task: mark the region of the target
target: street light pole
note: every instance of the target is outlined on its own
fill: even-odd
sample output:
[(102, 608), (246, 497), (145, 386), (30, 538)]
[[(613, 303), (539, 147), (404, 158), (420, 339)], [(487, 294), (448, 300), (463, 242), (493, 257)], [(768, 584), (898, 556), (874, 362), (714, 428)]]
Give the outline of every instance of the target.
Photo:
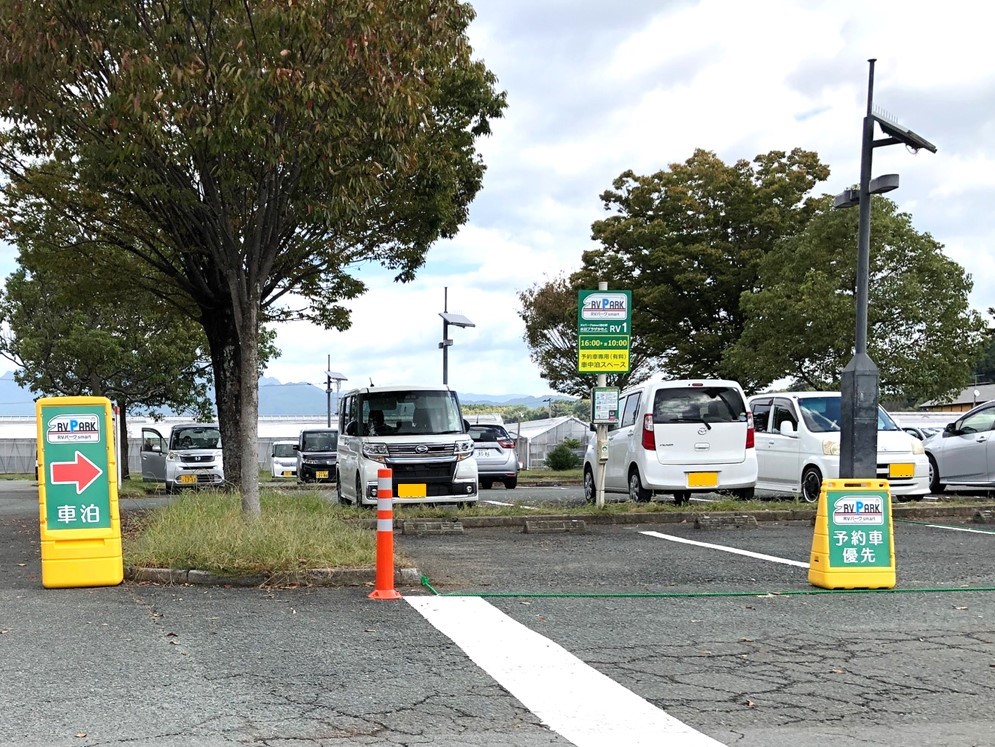
[(443, 339), (437, 346), (443, 350), (443, 385), (448, 385), (448, 348), (453, 345), (453, 341), (449, 339), (448, 332), (450, 325), (458, 327), (474, 327), (475, 325), (465, 316), (448, 312), (448, 287), (444, 287), (444, 310), (440, 315), (443, 320)]
[[(917, 151), (922, 148), (936, 152), (934, 145), (912, 131), (873, 112), (874, 59), (870, 59), (867, 95), (867, 108), (863, 122), (859, 190), (846, 190), (836, 197), (833, 207), (859, 206), (856, 286), (855, 291), (856, 315), (854, 356), (841, 373), (841, 407), (840, 478), (873, 478), (877, 476), (877, 424), (879, 389), (878, 369), (867, 353), (870, 255), (871, 196), (898, 188), (898, 175), (891, 174), (871, 179), (873, 148), (902, 143)], [(875, 122), (890, 137), (874, 140)]]

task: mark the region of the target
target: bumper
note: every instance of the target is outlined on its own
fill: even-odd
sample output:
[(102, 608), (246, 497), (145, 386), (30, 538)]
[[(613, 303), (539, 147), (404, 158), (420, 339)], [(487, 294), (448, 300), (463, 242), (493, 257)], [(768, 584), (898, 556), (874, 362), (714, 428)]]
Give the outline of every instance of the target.
[(304, 464), (301, 467), (297, 476), (299, 481), (304, 482), (314, 482), (331, 483), (335, 482), (336, 469), (336, 465), (312, 465)]
[(728, 490), (755, 487), (757, 479), (757, 462), (754, 458), (731, 464), (663, 465), (656, 463), (650, 464), (645, 472), (641, 472), (644, 487), (658, 492), (687, 491), (712, 492), (716, 490)]

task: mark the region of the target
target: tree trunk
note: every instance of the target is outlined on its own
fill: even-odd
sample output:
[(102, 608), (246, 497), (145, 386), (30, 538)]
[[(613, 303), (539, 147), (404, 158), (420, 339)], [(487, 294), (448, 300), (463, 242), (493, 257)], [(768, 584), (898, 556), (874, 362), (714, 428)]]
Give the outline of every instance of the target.
[(243, 515), (255, 517), (261, 514), (259, 490), (258, 441), (258, 374), (259, 366), (258, 311), (259, 305), (257, 300), (253, 299), (248, 303), (242, 316), (239, 334), (241, 345), (241, 383), (240, 414), (242, 427), (238, 444), (241, 455), (241, 479), (239, 483)]
[(241, 351), (233, 311), (229, 308), (204, 310), (202, 321), (211, 355), (215, 389), (215, 399), (223, 449), (223, 465), (227, 486), (241, 485), (243, 459), (240, 451), (241, 425)]

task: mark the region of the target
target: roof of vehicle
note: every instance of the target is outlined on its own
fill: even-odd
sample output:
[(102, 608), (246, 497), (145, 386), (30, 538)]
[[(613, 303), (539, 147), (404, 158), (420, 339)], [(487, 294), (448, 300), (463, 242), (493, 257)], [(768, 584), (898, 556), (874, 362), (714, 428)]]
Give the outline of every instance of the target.
[(786, 397), (808, 398), (812, 397), (841, 396), (841, 392), (827, 391), (780, 391), (778, 392), (764, 392), (752, 395), (748, 398), (751, 400), (761, 397), (777, 396)]
[(445, 385), (420, 385), (415, 384), (409, 385), (373, 386), (355, 388), (347, 392), (343, 392), (342, 396), (352, 395), (358, 393), (380, 393), (395, 392), (418, 391), (430, 391), (451, 392), (456, 391)]
[(332, 432), (337, 432), (339, 428), (332, 426), (334, 427), (315, 427), (302, 429), (301, 432), (313, 433)]
[(637, 384), (632, 384), (626, 387), (624, 391), (640, 388), (647, 386), (674, 388), (691, 387), (724, 386), (733, 387), (741, 389), (741, 385), (736, 380), (720, 379), (655, 379), (651, 378), (643, 381)]

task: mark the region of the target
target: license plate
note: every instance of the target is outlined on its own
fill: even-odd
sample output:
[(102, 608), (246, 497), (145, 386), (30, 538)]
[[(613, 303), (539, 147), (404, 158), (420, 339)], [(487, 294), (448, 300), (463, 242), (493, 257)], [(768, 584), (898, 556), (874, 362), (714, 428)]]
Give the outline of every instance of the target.
[(316, 479), (328, 479), (329, 474), (328, 470), (321, 470), (315, 472)]
[(290, 471), (283, 471), (279, 474), (283, 477), (292, 477), (294, 476), (294, 472)]
[(397, 498), (420, 498), (427, 497), (427, 488), (425, 484), (399, 484), (397, 487)]
[(718, 483), (718, 472), (692, 472), (688, 473), (687, 482), (688, 487), (716, 487)]
[(196, 484), (198, 480), (196, 474), (182, 474), (178, 476), (178, 482), (181, 484)]
[(914, 477), (914, 464), (908, 463), (893, 463), (889, 465), (889, 477), (894, 478), (909, 478)]
[(476, 455), (484, 457), (488, 457), (494, 454), (494, 450), (488, 449), (477, 449), (475, 453)]

